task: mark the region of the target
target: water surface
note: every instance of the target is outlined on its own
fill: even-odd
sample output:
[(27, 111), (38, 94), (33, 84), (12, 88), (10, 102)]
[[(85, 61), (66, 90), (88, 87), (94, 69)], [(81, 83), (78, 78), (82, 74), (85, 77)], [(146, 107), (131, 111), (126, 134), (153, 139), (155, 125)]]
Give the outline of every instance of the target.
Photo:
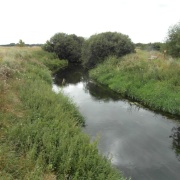
[[(137, 104), (124, 99), (114, 92), (103, 86), (96, 83), (88, 78), (86, 71), (82, 67), (78, 66), (74, 67), (70, 66), (70, 67), (59, 73), (55, 76), (53, 89), (56, 91), (60, 88), (65, 94), (71, 97), (78, 106), (81, 113), (85, 118), (86, 124), (84, 131), (93, 139), (99, 136), (100, 138), (98, 147), (101, 153), (107, 156), (112, 156), (112, 162), (126, 177), (130, 177), (134, 180), (180, 180), (180, 126), (178, 118), (170, 117), (172, 118), (154, 112), (142, 107)], [(58, 87), (61, 85), (63, 78), (67, 81), (63, 87)]]

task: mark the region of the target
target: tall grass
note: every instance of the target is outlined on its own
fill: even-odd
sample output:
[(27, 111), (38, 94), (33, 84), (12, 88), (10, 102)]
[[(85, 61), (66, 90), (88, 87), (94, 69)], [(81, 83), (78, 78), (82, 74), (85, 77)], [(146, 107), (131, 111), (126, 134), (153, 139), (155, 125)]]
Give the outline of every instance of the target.
[[(109, 160), (101, 155), (97, 149), (97, 141), (90, 142), (90, 138), (81, 131), (81, 128), (84, 124), (84, 120), (74, 103), (61, 93), (55, 94), (50, 87), (52, 82), (50, 72), (47, 67), (43, 64), (47, 60), (42, 51), (38, 49), (13, 49), (9, 48), (5, 49), (0, 49), (0, 53), (2, 57), (0, 69), (0, 97), (4, 99), (0, 103), (0, 163), (0, 179), (16, 179), (20, 180), (31, 179), (72, 179), (76, 180), (97, 179), (107, 179), (111, 180), (124, 179), (112, 166)], [(53, 55), (48, 55), (48, 59), (51, 56)]]
[(123, 58), (110, 57), (103, 63), (99, 65), (94, 69), (90, 71), (90, 76), (95, 79), (99, 82), (107, 85), (112, 89), (117, 92), (132, 99), (139, 101), (143, 104), (152, 108), (152, 109), (159, 110), (173, 114), (180, 115), (180, 83), (179, 79), (180, 75), (180, 64), (178, 60), (168, 59), (164, 59), (162, 54), (156, 52), (157, 59), (148, 60), (148, 53), (145, 51), (139, 51), (135, 54), (133, 54), (122, 57)]

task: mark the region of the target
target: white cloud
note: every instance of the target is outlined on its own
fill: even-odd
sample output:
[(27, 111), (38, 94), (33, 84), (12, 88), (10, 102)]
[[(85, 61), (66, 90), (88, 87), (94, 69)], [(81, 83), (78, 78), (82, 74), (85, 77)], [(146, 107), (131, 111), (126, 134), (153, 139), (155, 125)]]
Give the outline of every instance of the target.
[(25, 0), (1, 0), (1, 8), (0, 15), (1, 19), (0, 38), (0, 44), (15, 42), (18, 42), (19, 39), (23, 39), (27, 43), (43, 43), (56, 33), (59, 32), (64, 32), (69, 34), (73, 33), (84, 37), (88, 37), (95, 33), (98, 33), (108, 31), (117, 31), (129, 35), (133, 42), (142, 42), (144, 43), (158, 41), (162, 41), (165, 37), (169, 27), (170, 26), (176, 23), (180, 20), (180, 12), (179, 10), (180, 4), (179, 0), (135, 0), (75, 0)]

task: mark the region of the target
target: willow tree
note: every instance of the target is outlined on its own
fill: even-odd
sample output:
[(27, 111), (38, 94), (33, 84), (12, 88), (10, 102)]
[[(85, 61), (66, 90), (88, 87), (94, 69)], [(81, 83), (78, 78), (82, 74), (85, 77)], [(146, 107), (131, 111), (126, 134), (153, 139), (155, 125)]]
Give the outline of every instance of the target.
[(48, 41), (43, 45), (43, 49), (46, 51), (50, 52), (54, 52), (59, 58), (60, 59), (64, 59), (69, 61), (70, 62), (80, 62), (81, 58), (81, 52), (82, 46), (84, 42), (84, 38), (83, 37), (79, 37), (74, 34), (69, 35), (64, 33), (56, 33), (55, 35), (51, 37), (49, 41)]
[(106, 32), (104, 33), (96, 34), (91, 36), (88, 40), (86, 40), (83, 46), (82, 53), (82, 61), (84, 66), (88, 68), (92, 68), (93, 67), (97, 64), (102, 62), (107, 57), (111, 55), (113, 55), (119, 57), (120, 57), (129, 53), (134, 52), (135, 45), (134, 47), (134, 45), (128, 36), (120, 33), (114, 32)]

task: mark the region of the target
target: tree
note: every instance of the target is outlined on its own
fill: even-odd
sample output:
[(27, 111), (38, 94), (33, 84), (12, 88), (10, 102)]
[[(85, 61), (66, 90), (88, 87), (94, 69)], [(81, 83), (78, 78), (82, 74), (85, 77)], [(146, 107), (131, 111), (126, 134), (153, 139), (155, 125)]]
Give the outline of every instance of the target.
[(45, 44), (42, 46), (43, 50), (50, 52), (53, 52), (54, 51), (54, 47), (53, 44), (49, 43), (51, 42), (47, 40)]
[(82, 57), (83, 65), (88, 68), (92, 68), (93, 67), (97, 64), (101, 62), (107, 57), (111, 55), (116, 55), (114, 56), (120, 57), (126, 54), (133, 52), (135, 47), (133, 43), (131, 41), (128, 36), (120, 33), (114, 32), (106, 32), (104, 33), (92, 35), (88, 40), (86, 40), (83, 46), (82, 53)]
[(25, 45), (25, 44), (20, 38), (19, 43), (17, 43), (17, 46), (22, 47), (26, 46)]
[(152, 43), (152, 49), (158, 51), (160, 51), (163, 45), (163, 43), (159, 42), (156, 42)]
[(45, 45), (44, 44), (43, 49), (49, 52), (55, 52), (59, 58), (60, 59), (64, 59), (69, 61), (70, 62), (79, 62), (81, 57), (81, 52), (82, 46), (84, 42), (84, 38), (83, 37), (79, 37), (74, 34), (68, 35), (64, 33), (57, 33), (52, 37), (51, 37), (50, 41), (47, 41)]
[(13, 43), (10, 43), (9, 46), (15, 46), (17, 44)]
[(167, 53), (174, 57), (180, 57), (180, 22), (179, 22), (173, 26), (169, 28), (168, 32), (168, 36), (166, 42)]

